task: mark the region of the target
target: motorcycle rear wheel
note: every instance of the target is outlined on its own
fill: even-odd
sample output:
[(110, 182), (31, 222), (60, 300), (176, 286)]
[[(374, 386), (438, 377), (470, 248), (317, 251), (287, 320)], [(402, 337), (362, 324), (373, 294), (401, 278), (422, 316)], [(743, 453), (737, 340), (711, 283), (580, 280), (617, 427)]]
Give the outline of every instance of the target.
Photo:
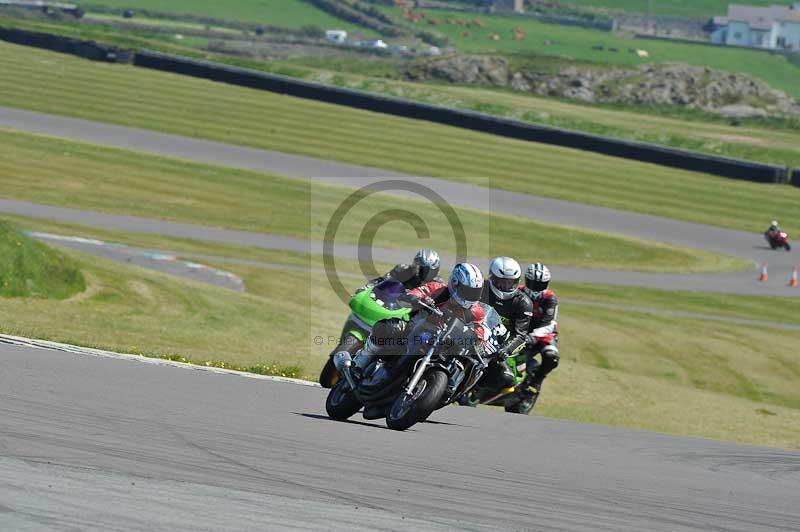
[(347, 419), (359, 411), (362, 406), (361, 402), (358, 400), (346, 381), (343, 380), (333, 385), (326, 399), (326, 411), (331, 419), (342, 421)]
[(426, 419), (441, 403), (446, 390), (448, 379), (447, 374), (440, 370), (432, 370), (423, 375), (412, 394), (403, 393), (397, 397), (390, 407), (386, 417), (387, 426), (394, 430), (405, 430), (418, 422)]

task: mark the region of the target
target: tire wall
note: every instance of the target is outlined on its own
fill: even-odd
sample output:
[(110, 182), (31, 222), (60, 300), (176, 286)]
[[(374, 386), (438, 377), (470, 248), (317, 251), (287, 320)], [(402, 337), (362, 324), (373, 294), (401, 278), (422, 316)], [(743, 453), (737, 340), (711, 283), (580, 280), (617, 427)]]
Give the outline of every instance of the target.
[(131, 63), (133, 56), (132, 51), (88, 41), (50, 34), (17, 29), (0, 27), (0, 39), (16, 44), (34, 47), (74, 55), (96, 61), (100, 61), (120, 63)]
[(350, 107), (443, 124), (506, 137), (566, 147), (665, 166), (738, 179), (766, 183), (788, 183), (789, 171), (784, 167), (722, 157), (638, 142), (628, 141), (534, 124), (474, 112), (453, 109), (348, 89), (326, 86), (286, 77), (230, 66), (200, 61), (148, 51), (139, 51), (134, 61), (137, 66), (176, 73)]

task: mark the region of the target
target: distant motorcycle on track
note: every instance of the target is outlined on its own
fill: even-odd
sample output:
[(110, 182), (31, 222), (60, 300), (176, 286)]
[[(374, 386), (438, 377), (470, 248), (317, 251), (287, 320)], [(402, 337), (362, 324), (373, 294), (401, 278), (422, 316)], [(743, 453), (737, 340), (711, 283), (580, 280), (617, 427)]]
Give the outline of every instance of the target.
[(765, 237), (772, 250), (784, 248), (787, 252), (791, 251), (791, 246), (788, 240), (788, 234), (783, 231), (777, 231), (773, 232), (767, 231), (765, 233)]

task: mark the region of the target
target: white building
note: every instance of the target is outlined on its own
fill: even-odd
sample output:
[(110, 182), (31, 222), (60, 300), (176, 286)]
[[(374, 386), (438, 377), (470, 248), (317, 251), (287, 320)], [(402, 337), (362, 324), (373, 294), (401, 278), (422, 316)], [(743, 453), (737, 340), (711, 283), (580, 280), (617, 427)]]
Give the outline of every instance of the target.
[(768, 7), (758, 7), (742, 5), (729, 5), (727, 15), (715, 17), (712, 21), (711, 43), (719, 44), (781, 50), (800, 51), (800, 2), (794, 2), (792, 6), (773, 5)]
[(345, 43), (348, 37), (348, 33), (343, 30), (325, 30), (325, 36), (326, 40), (339, 44)]

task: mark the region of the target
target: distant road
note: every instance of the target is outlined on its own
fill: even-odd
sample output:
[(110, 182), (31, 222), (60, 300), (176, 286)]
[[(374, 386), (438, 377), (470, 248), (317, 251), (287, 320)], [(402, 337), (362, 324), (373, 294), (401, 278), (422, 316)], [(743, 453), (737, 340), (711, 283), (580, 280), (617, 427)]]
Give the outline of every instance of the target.
[(365, 422), (357, 415), (350, 424), (326, 419), (323, 389), (118, 360), (0, 345), (0, 529), (12, 531), (60, 532), (64, 530), (136, 532), (143, 530), (196, 531), (247, 531), (280, 529), (441, 531), (448, 530), (513, 530), (586, 532), (795, 531), (800, 520), (800, 453), (524, 416), (463, 407), (448, 407), (403, 434), (383, 428), (383, 422)]
[[(436, 191), (453, 205), (524, 217), (539, 221), (589, 229), (715, 252), (752, 260), (754, 264), (769, 260), (772, 284), (757, 283), (755, 271), (715, 274), (671, 274), (619, 272), (573, 268), (554, 268), (559, 280), (574, 282), (760, 295), (794, 296), (800, 293), (785, 288), (793, 264), (798, 260), (797, 253), (770, 252), (760, 235), (670, 219), (481, 187), (442, 179), (407, 176), (399, 173), (259, 149), (236, 146), (144, 130), (0, 107), (0, 126), (36, 133), (52, 135), (109, 146), (141, 151), (199, 162), (281, 174), (318, 180), (328, 183), (356, 187), (381, 179), (396, 177), (420, 183)], [(258, 240), (271, 249), (308, 250), (318, 245), (285, 237), (262, 235), (124, 216), (114, 218), (114, 227), (121, 230), (142, 231), (192, 238), (239, 242)], [(113, 219), (108, 215), (3, 200), (0, 204), (0, 212), (71, 221), (84, 224), (105, 226)], [(406, 255), (393, 250), (377, 250), (376, 257), (390, 262)], [(355, 257), (355, 248), (336, 250), (344, 256)]]

